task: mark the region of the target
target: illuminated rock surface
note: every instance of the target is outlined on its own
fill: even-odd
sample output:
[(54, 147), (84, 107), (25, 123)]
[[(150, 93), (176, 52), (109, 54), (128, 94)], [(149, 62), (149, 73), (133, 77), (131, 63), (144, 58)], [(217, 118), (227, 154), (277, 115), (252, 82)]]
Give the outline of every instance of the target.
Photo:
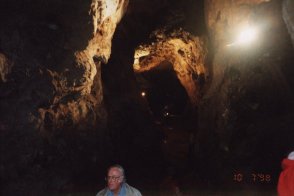
[[(274, 165), (279, 168), (280, 160), (271, 157), (281, 157), (283, 151), (290, 147), (291, 142), (293, 125), (289, 121), (293, 113), (293, 81), (290, 76), (293, 72), (293, 50), (287, 30), (282, 20), (281, 3), (276, 1), (212, 1), (206, 0), (205, 5), (206, 22), (214, 53), (211, 61), (212, 79), (208, 90), (204, 95), (199, 111), (199, 127), (197, 138), (199, 158), (203, 163), (198, 163), (203, 167), (205, 163), (210, 162), (211, 173), (222, 171), (223, 176), (229, 176), (229, 173), (237, 169), (245, 171), (256, 170), (270, 170)], [(238, 33), (245, 27), (254, 27), (258, 31), (256, 40), (251, 43), (234, 43)], [(225, 165), (231, 165), (227, 171), (221, 168)], [(266, 150), (269, 154), (263, 154)]]
[(189, 97), (190, 101), (195, 108), (199, 101), (200, 97), (200, 93), (201, 89), (200, 80), (205, 80), (206, 71), (205, 68), (205, 63), (207, 52), (207, 46), (204, 38), (195, 37), (186, 32), (181, 31), (177, 31), (168, 36), (163, 33), (165, 32), (156, 32), (155, 35), (157, 39), (156, 42), (146, 46), (140, 46), (135, 52), (135, 56), (134, 69), (135, 73), (140, 73), (144, 72), (149, 71), (158, 67), (164, 62), (169, 62), (172, 66), (179, 80), (186, 90)]

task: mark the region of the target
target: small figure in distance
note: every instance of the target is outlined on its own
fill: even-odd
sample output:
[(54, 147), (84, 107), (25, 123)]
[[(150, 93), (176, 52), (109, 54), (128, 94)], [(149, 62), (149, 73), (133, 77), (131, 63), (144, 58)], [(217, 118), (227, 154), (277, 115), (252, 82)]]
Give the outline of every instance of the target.
[(294, 151), (288, 155), (288, 158), (283, 159), (282, 163), (282, 167), (283, 171), (280, 174), (278, 184), (278, 195), (281, 196), (294, 196)]
[(107, 176), (105, 180), (107, 181), (107, 187), (102, 190), (98, 192), (96, 196), (142, 196), (140, 192), (135, 188), (131, 186), (126, 183), (125, 173), (123, 167), (117, 164), (109, 167), (107, 174)]

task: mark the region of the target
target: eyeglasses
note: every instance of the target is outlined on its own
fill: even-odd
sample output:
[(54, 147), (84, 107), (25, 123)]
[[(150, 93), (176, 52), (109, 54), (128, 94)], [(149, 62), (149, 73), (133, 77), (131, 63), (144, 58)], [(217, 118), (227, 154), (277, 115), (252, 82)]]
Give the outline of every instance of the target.
[(106, 177), (105, 178), (106, 181), (112, 181), (110, 180), (115, 181), (117, 182), (120, 178), (121, 177), (123, 176), (108, 176)]

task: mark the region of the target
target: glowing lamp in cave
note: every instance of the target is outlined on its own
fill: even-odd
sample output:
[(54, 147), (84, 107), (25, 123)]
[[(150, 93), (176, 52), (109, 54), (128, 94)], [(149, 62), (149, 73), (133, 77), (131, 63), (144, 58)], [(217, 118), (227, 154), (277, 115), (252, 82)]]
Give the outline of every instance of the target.
[(252, 43), (255, 39), (256, 41), (257, 33), (256, 29), (255, 29), (251, 27), (247, 27), (240, 31), (240, 33), (235, 42), (232, 43), (227, 45), (227, 46), (238, 45), (246, 45)]
[(146, 96), (146, 94), (143, 90), (143, 92), (141, 92), (141, 96), (144, 97)]
[(255, 29), (251, 28), (248, 28), (242, 31), (241, 32), (238, 38), (237, 42), (241, 44), (245, 44), (253, 42), (256, 38), (257, 33)]
[(169, 116), (169, 112), (165, 112), (164, 115), (165, 117)]

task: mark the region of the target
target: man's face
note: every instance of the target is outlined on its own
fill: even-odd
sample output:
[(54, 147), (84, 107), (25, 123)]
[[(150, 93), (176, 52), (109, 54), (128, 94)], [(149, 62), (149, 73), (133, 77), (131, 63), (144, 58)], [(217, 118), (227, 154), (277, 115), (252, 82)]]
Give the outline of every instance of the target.
[(119, 190), (121, 186), (122, 181), (123, 183), (123, 177), (121, 172), (118, 168), (114, 167), (112, 169), (111, 167), (109, 171), (108, 172), (107, 180), (108, 184), (108, 188), (112, 191), (114, 192), (119, 191)]

